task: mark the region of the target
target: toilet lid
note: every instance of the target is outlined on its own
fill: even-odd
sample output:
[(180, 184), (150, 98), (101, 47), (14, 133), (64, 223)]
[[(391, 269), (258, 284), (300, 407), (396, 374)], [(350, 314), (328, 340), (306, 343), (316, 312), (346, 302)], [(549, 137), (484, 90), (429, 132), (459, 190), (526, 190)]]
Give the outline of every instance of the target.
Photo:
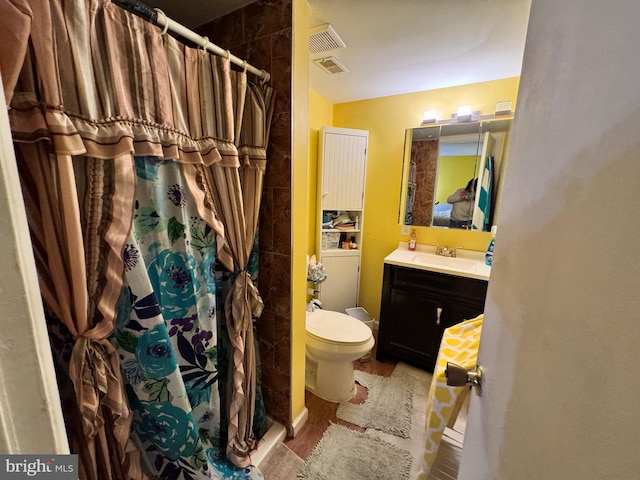
[(324, 340), (342, 343), (362, 343), (368, 341), (372, 334), (371, 330), (367, 325), (355, 318), (338, 312), (318, 309), (307, 315), (306, 322), (306, 329), (308, 333)]

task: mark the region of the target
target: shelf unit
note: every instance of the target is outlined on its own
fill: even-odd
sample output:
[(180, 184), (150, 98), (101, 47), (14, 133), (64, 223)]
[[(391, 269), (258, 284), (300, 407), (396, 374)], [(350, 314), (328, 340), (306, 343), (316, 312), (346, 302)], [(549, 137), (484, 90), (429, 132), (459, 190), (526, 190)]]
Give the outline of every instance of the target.
[[(319, 287), (319, 297), (325, 309), (343, 312), (348, 308), (357, 306), (362, 242), (362, 230), (364, 222), (364, 193), (368, 137), (368, 131), (331, 127), (323, 127), (320, 133), (319, 146), (316, 253), (327, 273), (327, 279)], [(353, 228), (322, 228), (328, 219), (337, 217), (353, 221)], [(356, 247), (345, 249), (342, 244), (343, 240), (350, 243), (352, 239)]]

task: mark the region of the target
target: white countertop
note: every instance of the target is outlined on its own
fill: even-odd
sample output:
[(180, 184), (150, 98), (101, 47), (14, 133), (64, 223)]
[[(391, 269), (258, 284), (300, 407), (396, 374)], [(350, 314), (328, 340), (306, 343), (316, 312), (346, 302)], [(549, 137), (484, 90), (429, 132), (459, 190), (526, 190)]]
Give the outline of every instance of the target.
[(406, 267), (443, 273), (447, 274), (488, 281), (490, 275), (491, 267), (485, 264), (485, 254), (481, 252), (466, 250), (460, 248), (456, 249), (456, 257), (446, 257), (435, 254), (436, 246), (418, 244), (415, 251), (409, 251), (407, 242), (400, 242), (399, 247), (391, 253), (384, 259), (384, 263)]

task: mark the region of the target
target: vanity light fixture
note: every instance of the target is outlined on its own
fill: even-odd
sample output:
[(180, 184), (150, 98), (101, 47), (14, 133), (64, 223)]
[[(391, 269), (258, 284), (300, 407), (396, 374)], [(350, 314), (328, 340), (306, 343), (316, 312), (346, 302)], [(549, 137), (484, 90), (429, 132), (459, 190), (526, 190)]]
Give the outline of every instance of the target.
[(501, 101), (496, 104), (495, 116), (499, 116), (512, 115), (512, 101)]
[(430, 110), (424, 111), (423, 118), (421, 125), (434, 124), (438, 123), (438, 112), (434, 109)]
[(472, 113), (472, 106), (470, 105), (460, 105), (462, 106), (458, 106), (456, 117), (456, 121), (459, 122), (467, 122), (471, 121)]

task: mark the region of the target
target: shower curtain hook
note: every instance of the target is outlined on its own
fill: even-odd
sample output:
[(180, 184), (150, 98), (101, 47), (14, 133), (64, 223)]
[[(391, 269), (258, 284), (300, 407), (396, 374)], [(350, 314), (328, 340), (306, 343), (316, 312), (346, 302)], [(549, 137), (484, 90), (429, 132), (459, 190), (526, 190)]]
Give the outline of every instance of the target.
[(163, 28), (160, 34), (164, 36), (167, 32), (169, 27), (168, 20), (168, 19), (165, 13), (161, 9), (157, 8), (153, 9), (157, 12), (157, 14), (162, 16), (163, 20)]
[(243, 71), (246, 75), (247, 69), (247, 65), (248, 67), (247, 60), (244, 60), (243, 63)]
[(231, 54), (230, 50), (226, 50), (226, 57), (229, 62), (231, 62)]
[(203, 44), (201, 46), (202, 49), (206, 51), (207, 47), (209, 43), (209, 38), (207, 36), (203, 36), (205, 37), (202, 37), (203, 41)]

